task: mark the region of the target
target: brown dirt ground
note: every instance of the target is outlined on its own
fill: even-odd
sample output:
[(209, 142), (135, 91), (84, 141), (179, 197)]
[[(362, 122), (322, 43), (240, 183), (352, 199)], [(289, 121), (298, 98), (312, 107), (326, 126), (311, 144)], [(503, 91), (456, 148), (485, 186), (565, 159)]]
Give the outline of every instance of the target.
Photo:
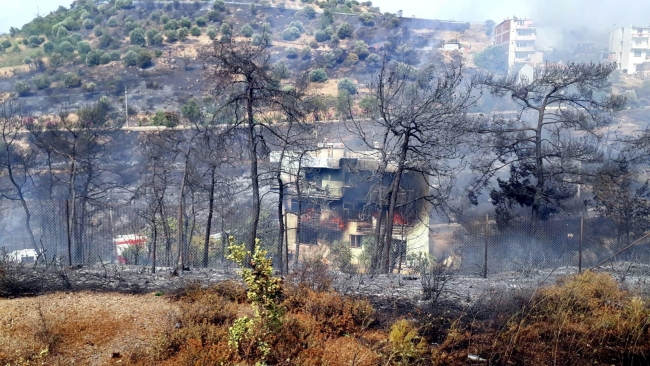
[(0, 360), (26, 358), (46, 352), (48, 339), (53, 347), (47, 351), (52, 355), (47, 358), (47, 365), (103, 365), (116, 363), (125, 358), (133, 358), (148, 352), (152, 340), (172, 323), (177, 309), (167, 298), (154, 296), (153, 294), (139, 295), (82, 292), (80, 293), (55, 293), (36, 297), (0, 300)]

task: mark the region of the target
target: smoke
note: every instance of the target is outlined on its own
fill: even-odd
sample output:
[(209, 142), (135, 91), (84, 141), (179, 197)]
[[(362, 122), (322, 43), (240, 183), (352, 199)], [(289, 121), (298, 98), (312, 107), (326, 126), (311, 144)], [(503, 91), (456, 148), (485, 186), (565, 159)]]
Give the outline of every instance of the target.
[(518, 0), (487, 1), (483, 0), (441, 0), (434, 2), (425, 2), (417, 0), (407, 0), (398, 2), (393, 0), (374, 0), (372, 5), (380, 7), (382, 12), (396, 12), (403, 9), (403, 17), (433, 18), (438, 19), (477, 22), (483, 22), (490, 19), (498, 23), (513, 16), (534, 19), (538, 29), (538, 46), (541, 50), (558, 49), (572, 50), (577, 43), (589, 43), (594, 42), (605, 47), (608, 41), (608, 34), (614, 27), (650, 24), (650, 20), (647, 16), (647, 2), (640, 0), (601, 1), (585, 0)]
[(531, 3), (530, 17), (534, 19), (538, 27), (538, 46), (542, 51), (550, 48), (561, 49), (573, 49), (577, 43), (586, 42), (595, 42), (606, 48), (608, 40), (608, 33), (616, 27), (633, 25), (648, 25), (650, 21), (645, 10), (647, 6), (646, 2), (638, 0), (600, 1), (582, 0), (546, 0)]

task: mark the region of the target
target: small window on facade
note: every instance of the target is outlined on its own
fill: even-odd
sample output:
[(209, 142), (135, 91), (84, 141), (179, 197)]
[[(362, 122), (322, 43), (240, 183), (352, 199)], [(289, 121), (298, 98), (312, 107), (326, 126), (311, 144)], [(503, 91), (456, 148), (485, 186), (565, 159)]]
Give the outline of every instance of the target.
[(328, 148), (328, 158), (333, 158), (333, 148), (334, 147), (330, 146)]
[(363, 236), (361, 235), (350, 235), (350, 247), (353, 248), (361, 248), (362, 246), (362, 240)]
[(634, 57), (640, 57), (642, 56), (642, 52), (639, 50), (638, 50), (634, 52)]

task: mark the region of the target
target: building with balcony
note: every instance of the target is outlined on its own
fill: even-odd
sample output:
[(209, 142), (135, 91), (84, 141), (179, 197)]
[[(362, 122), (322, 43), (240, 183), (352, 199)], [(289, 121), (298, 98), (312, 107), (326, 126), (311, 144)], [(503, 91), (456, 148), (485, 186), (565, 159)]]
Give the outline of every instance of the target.
[(494, 45), (503, 47), (506, 51), (508, 56), (508, 66), (511, 71), (516, 66), (520, 67), (524, 64), (528, 64), (534, 67), (543, 62), (543, 53), (536, 50), (536, 44), (537, 32), (532, 19), (520, 19), (516, 18), (511, 19), (507, 19), (495, 26), (494, 33)]
[(626, 27), (621, 27), (614, 30), (609, 34), (609, 60), (616, 62), (618, 69), (629, 74), (642, 73), (646, 73), (650, 72), (650, 26), (630, 26)]
[[(389, 165), (382, 177), (377, 174), (380, 163), (374, 152), (353, 152), (346, 150), (342, 143), (319, 144), (317, 151), (304, 155), (284, 152), (281, 162), (279, 152), (271, 152), (271, 162), (282, 166), (282, 181), (284, 185), (286, 235), (290, 256), (300, 247), (300, 256), (327, 255), (331, 244), (337, 241), (345, 243), (351, 248), (354, 263), (358, 263), (364, 252), (364, 247), (375, 243), (378, 221), (387, 216), (387, 207), (382, 207), (377, 203), (378, 187), (382, 187), (385, 193), (391, 184), (395, 167)], [(428, 196), (430, 188), (428, 178), (419, 173), (406, 172), (402, 177), (397, 201), (398, 205), (393, 218), (392, 249), (393, 262), (405, 263), (406, 253), (431, 253), (429, 238), (429, 203), (421, 197)]]

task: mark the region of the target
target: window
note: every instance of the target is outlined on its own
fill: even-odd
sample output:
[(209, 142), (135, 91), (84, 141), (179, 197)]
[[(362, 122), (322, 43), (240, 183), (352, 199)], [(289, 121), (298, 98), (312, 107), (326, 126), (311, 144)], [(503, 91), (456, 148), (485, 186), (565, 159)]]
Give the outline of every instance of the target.
[(333, 148), (332, 146), (328, 146), (328, 158), (333, 158)]
[(517, 42), (517, 44), (516, 44), (518, 48), (524, 48), (528, 46), (529, 45), (525, 42)]
[(350, 235), (350, 247), (353, 248), (361, 248), (362, 246), (362, 240), (363, 236), (361, 235)]
[(638, 50), (634, 51), (634, 57), (642, 57), (642, 51)]

